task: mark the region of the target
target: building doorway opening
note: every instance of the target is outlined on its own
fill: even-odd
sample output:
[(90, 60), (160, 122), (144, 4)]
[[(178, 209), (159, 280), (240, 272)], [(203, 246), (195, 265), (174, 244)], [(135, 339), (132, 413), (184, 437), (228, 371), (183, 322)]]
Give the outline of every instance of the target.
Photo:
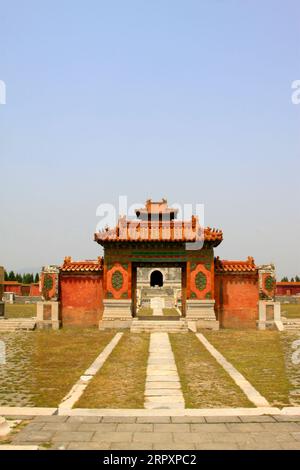
[(158, 270), (154, 270), (151, 274), (150, 279), (150, 287), (163, 287), (163, 276), (162, 272)]
[(132, 304), (133, 315), (142, 318), (169, 319), (169, 320), (178, 319), (185, 315), (186, 281), (186, 267), (185, 263), (161, 263), (155, 266), (154, 263), (144, 263), (133, 263), (132, 270), (132, 296), (133, 306)]

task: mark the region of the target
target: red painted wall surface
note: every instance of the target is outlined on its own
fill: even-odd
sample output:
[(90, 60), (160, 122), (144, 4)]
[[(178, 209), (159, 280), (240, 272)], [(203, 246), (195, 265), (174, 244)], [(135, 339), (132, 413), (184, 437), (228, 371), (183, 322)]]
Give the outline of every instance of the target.
[(281, 296), (289, 295), (293, 295), (300, 294), (300, 282), (277, 282), (276, 287), (276, 295), (283, 295)]
[(21, 295), (25, 296), (29, 296), (30, 294), (30, 289), (31, 285), (29, 284), (24, 284), (22, 285), (21, 286)]
[[(209, 268), (202, 263), (198, 263), (193, 270), (188, 269), (188, 273), (187, 284), (189, 288), (188, 291), (189, 298), (194, 299), (192, 298), (203, 299), (212, 299), (214, 294), (213, 289), (214, 291), (214, 265), (212, 262)], [(198, 273), (202, 274), (206, 280), (206, 286), (201, 290), (199, 290), (196, 285), (196, 281)]]
[(18, 295), (22, 295), (22, 285), (16, 281), (7, 281), (9, 282), (4, 282), (4, 292), (12, 292)]
[(103, 311), (103, 298), (102, 273), (96, 274), (88, 273), (84, 274), (62, 273), (60, 277), (60, 291), (61, 307), (62, 325), (73, 325), (85, 327), (94, 326), (98, 326), (99, 321), (102, 317)]
[(35, 284), (31, 284), (30, 286), (30, 290), (29, 295), (32, 296), (40, 296), (41, 294), (39, 287), (39, 283)]
[(216, 303), (215, 305), (217, 317), (220, 322), (220, 326), (226, 328), (235, 328), (239, 329), (248, 328), (256, 328), (256, 321), (258, 318), (258, 303), (259, 297), (258, 278), (257, 274), (240, 274), (242, 273), (226, 274), (220, 273), (215, 275), (215, 297)]
[[(129, 275), (129, 271), (131, 276), (131, 269), (127, 268), (126, 270), (120, 263), (114, 263), (113, 267), (107, 271), (107, 267), (105, 265), (106, 293), (106, 297), (109, 298), (113, 297), (115, 299), (128, 298), (131, 294), (131, 284)], [(119, 272), (122, 276), (122, 287), (117, 291), (113, 286), (113, 281), (112, 283), (113, 276), (115, 272)], [(129, 267), (131, 268), (129, 264), (128, 262)]]

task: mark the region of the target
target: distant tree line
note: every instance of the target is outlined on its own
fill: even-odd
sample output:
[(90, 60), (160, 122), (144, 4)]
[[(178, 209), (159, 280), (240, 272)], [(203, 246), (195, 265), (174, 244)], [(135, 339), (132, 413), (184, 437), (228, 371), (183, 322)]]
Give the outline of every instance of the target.
[(294, 279), (294, 277), (291, 277), (290, 281), (289, 278), (286, 276), (281, 279), (281, 282), (300, 282), (300, 278), (297, 274)]
[(4, 273), (4, 277), (5, 281), (16, 281), (20, 283), (27, 284), (35, 283), (39, 282), (39, 275), (37, 272), (35, 275), (32, 273), (23, 273), (25, 274), (14, 273), (14, 271), (10, 271), (9, 273), (5, 271)]

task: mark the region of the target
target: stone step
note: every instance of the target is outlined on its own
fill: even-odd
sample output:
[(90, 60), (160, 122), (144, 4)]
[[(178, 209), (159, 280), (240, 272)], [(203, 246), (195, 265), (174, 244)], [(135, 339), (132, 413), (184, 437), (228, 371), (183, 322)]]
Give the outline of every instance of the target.
[[(158, 331), (157, 329), (153, 328), (141, 328), (139, 329), (131, 328), (131, 333), (150, 333)], [(167, 333), (186, 333), (189, 331), (186, 329), (179, 329), (164, 328), (160, 330)]]
[(17, 319), (1, 319), (0, 322), (0, 331), (7, 331), (26, 330), (32, 330), (34, 329), (36, 325), (36, 321), (35, 319), (27, 318), (21, 318)]
[(138, 315), (138, 321), (142, 321), (153, 322), (153, 321), (168, 322), (174, 321), (178, 322), (180, 319), (180, 315), (178, 314), (179, 315), (166, 316), (162, 315), (158, 316), (159, 315), (154, 315), (148, 316)]
[(29, 320), (17, 319), (1, 319), (0, 322), (0, 324), (11, 324), (13, 325), (22, 323), (23, 324), (29, 324), (34, 323), (36, 322), (35, 318), (34, 320), (28, 319)]
[(188, 330), (187, 324), (185, 320), (160, 320), (156, 321), (150, 320), (133, 320), (131, 327), (131, 332), (135, 333), (142, 332), (175, 332), (173, 333), (182, 332), (187, 332)]
[(294, 319), (292, 320), (284, 320), (283, 322), (284, 330), (299, 330), (300, 328), (300, 319)]

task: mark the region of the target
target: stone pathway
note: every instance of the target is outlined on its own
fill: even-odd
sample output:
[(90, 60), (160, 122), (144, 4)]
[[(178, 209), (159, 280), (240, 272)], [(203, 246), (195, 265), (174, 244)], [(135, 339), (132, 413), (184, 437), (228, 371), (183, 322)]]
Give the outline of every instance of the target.
[(184, 408), (185, 404), (174, 356), (171, 347), (170, 341), (167, 333), (152, 333), (150, 337), (150, 343), (146, 382), (145, 393), (145, 408), (150, 409), (173, 409)]
[(41, 449), (79, 450), (137, 450), (141, 449), (152, 450), (188, 450), (201, 449), (208, 450), (217, 449), (236, 450), (243, 449), (256, 450), (283, 449), (300, 450), (300, 415), (296, 416), (269, 415), (257, 416), (151, 416), (139, 417), (135, 416), (56, 416), (38, 416), (27, 425), (18, 433), (12, 437), (11, 445), (26, 446), (37, 446)]
[(155, 298), (151, 298), (150, 305), (153, 311), (153, 316), (163, 316), (164, 300), (158, 297), (153, 297)]

